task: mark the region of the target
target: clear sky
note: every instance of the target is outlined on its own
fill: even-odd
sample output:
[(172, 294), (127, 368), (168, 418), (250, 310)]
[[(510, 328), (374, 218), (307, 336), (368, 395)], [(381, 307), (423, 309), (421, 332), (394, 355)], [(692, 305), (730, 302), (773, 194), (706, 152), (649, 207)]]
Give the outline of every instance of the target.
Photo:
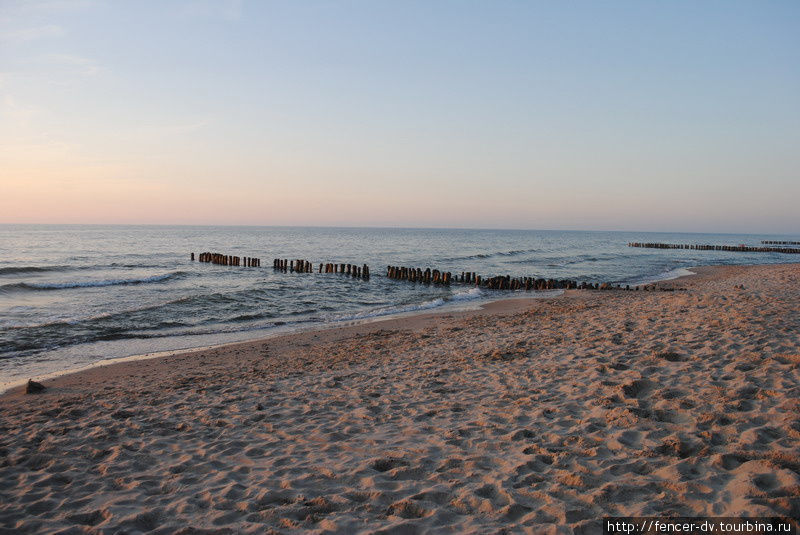
[(0, 222), (320, 225), (663, 230), (800, 233), (800, 1), (572, 1), (204, 1), (0, 0)]

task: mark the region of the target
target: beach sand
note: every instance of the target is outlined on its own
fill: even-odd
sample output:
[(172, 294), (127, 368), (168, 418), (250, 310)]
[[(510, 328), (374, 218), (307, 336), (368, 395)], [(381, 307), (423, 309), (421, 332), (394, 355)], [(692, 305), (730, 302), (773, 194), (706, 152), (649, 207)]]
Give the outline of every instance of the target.
[(676, 292), (571, 291), (549, 300), (517, 299), (490, 304), (482, 310), (425, 315), (231, 345), (191, 354), (116, 364), (46, 381), (47, 392), (27, 396), (18, 389), (0, 397), (0, 533), (395, 533), (599, 533), (603, 515), (800, 516), (800, 264), (767, 266), (698, 268), (696, 276), (658, 283)]

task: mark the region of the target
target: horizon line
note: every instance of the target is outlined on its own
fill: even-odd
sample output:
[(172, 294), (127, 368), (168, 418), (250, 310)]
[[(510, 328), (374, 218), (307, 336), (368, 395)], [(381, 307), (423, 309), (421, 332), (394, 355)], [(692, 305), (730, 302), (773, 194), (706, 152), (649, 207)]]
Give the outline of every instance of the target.
[(439, 230), (462, 231), (505, 231), (528, 232), (577, 232), (600, 233), (608, 232), (627, 233), (688, 234), (707, 234), (761, 236), (769, 235), (776, 236), (799, 236), (800, 232), (788, 232), (784, 233), (770, 232), (729, 232), (705, 231), (653, 230), (639, 230), (621, 229), (601, 230), (579, 229), (537, 228), (475, 227), (430, 227), (363, 225), (295, 225), (237, 224), (158, 223), (18, 223), (0, 222), (0, 226), (51, 226), (74, 227), (214, 227), (247, 228), (295, 228), (318, 229), (364, 229), (387, 230)]

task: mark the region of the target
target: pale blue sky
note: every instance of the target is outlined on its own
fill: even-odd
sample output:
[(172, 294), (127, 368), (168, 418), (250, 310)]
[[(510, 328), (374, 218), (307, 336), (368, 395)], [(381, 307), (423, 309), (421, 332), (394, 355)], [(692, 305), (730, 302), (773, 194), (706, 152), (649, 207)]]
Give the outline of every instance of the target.
[(0, 175), (6, 195), (0, 196), (0, 222), (181, 223), (351, 225), (777, 232), (800, 233), (800, 1), (477, 2), (237, 2), (54, 0), (34, 2), (0, 1)]

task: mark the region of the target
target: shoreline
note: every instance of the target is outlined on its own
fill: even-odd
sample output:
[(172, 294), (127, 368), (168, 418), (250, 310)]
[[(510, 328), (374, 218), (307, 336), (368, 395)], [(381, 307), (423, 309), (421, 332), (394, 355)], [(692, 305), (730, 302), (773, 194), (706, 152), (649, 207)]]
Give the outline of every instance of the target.
[(353, 533), (486, 533), (503, 529), (533, 533), (597, 533), (603, 516), (800, 516), (800, 264), (698, 267), (692, 275), (655, 284), (681, 292), (569, 291), (555, 299), (516, 299), (496, 301), (479, 310), (426, 314), (221, 346), (203, 351), (113, 364), (53, 379), (42, 394), (26, 395), (19, 388), (0, 397), (0, 525), (16, 531), (56, 532), (73, 527), (90, 533), (116, 532)]
[[(273, 334), (245, 340), (198, 347), (172, 350), (102, 360), (84, 367), (31, 377), (38, 382), (58, 382), (62, 379), (121, 366), (154, 360), (164, 360), (217, 350), (228, 350), (239, 347), (270, 342), (283, 344), (304, 343), (309, 336), (316, 338), (321, 335), (325, 336), (344, 337), (367, 330), (381, 331), (383, 327), (390, 328), (412, 328), (426, 321), (444, 318), (448, 319), (470, 313), (485, 314), (515, 312), (535, 301), (557, 299), (566, 293), (562, 290), (546, 291), (554, 295), (534, 297), (529, 295), (477, 302), (470, 304), (456, 305), (451, 309), (443, 307), (432, 310), (421, 310), (354, 320), (348, 320), (338, 324), (320, 324), (286, 332), (277, 332)], [(21, 394), (27, 381), (27, 379), (0, 389), (0, 401), (5, 396)]]
[[(118, 357), (105, 358), (83, 366), (32, 375), (23, 379), (9, 381), (5, 383), (0, 383), (0, 397), (12, 391), (25, 386), (29, 379), (39, 382), (52, 380), (63, 376), (92, 370), (96, 368), (110, 366), (121, 363), (160, 358), (168, 358), (186, 353), (195, 353), (227, 346), (272, 339), (276, 337), (289, 336), (305, 332), (325, 331), (358, 325), (424, 315), (445, 314), (449, 312), (477, 310), (493, 303), (514, 300), (554, 299), (563, 295), (565, 290), (546, 290), (534, 293), (524, 292), (519, 295), (495, 299), (491, 296), (463, 302), (451, 302), (428, 309), (418, 309), (325, 323), (317, 323), (283, 331), (279, 329), (258, 329), (251, 332), (261, 334), (240, 340), (186, 347)], [(673, 269), (654, 276), (658, 278), (644, 278), (630, 285), (651, 285), (693, 276), (695, 267)], [(208, 338), (214, 335), (203, 335)]]
[(265, 341), (281, 337), (289, 337), (304, 333), (326, 331), (416, 317), (417, 316), (434, 316), (444, 314), (479, 310), (491, 304), (505, 301), (553, 299), (563, 294), (563, 290), (547, 290), (538, 293), (547, 295), (509, 297), (502, 299), (479, 299), (462, 303), (450, 303), (430, 309), (423, 309), (324, 323), (317, 323), (286, 330), (267, 330), (258, 336), (242, 340), (222, 342), (218, 344), (212, 344), (118, 357), (106, 358), (84, 366), (36, 375), (17, 381), (0, 384), (0, 397), (13, 390), (23, 387), (29, 379), (40, 382), (122, 363), (172, 357), (178, 355), (196, 353), (236, 345)]

